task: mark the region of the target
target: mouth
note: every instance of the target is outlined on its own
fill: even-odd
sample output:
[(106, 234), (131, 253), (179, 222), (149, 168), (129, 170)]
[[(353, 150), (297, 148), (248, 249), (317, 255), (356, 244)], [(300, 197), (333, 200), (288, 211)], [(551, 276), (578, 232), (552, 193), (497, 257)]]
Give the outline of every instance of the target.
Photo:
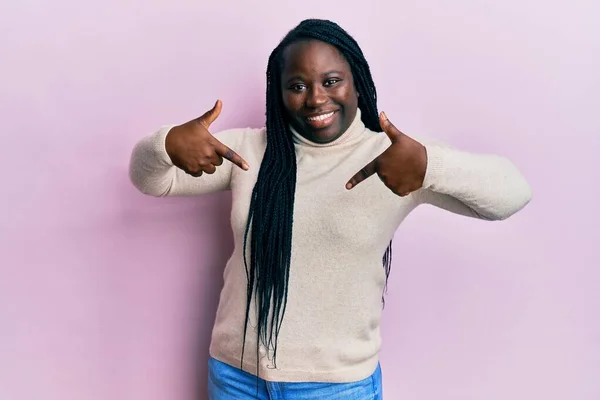
[(331, 111), (329, 112), (320, 114), (306, 117), (305, 118), (308, 124), (314, 129), (319, 129), (324, 128), (330, 125), (334, 120), (334, 118), (338, 111)]

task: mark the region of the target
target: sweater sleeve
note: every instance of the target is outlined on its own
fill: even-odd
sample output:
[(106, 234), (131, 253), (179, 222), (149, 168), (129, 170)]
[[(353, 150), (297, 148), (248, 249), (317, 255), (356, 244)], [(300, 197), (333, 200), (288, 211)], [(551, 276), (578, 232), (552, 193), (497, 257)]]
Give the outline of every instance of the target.
[(455, 149), (439, 143), (424, 143), (427, 151), (428, 163), (423, 187), (415, 193), (418, 204), (424, 203), (433, 205), (452, 212), (485, 220), (503, 220), (511, 216), (526, 206), (531, 200), (531, 189), (525, 178), (513, 163), (504, 157), (493, 154), (475, 154)]
[[(233, 163), (226, 160), (216, 170), (215, 174), (204, 174), (199, 177), (193, 177), (174, 165), (167, 153), (165, 147), (165, 138), (174, 125), (162, 127), (152, 134), (142, 138), (134, 147), (131, 155), (129, 167), (129, 177), (134, 186), (141, 192), (148, 195), (157, 197), (176, 196), (191, 196), (229, 190)], [(215, 135), (221, 142), (236, 151), (244, 130), (236, 129), (224, 131)]]

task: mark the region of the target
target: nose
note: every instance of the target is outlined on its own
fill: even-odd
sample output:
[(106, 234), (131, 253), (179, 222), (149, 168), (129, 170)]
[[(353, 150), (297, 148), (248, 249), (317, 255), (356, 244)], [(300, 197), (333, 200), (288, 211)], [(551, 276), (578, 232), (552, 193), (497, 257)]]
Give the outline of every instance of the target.
[(315, 85), (309, 89), (308, 94), (306, 100), (306, 106), (309, 108), (317, 108), (322, 105), (327, 103), (328, 99), (327, 92), (326, 94), (325, 88), (321, 87), (317, 85)]

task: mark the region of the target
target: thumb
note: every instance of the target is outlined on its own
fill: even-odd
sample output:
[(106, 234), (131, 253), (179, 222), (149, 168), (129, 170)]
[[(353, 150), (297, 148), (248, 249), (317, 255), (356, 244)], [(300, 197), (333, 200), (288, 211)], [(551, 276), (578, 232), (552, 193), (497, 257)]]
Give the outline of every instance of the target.
[(402, 132), (397, 129), (389, 120), (385, 112), (380, 112), (380, 123), (382, 128), (387, 135), (390, 139), (392, 143), (396, 142), (403, 136)]
[(212, 109), (208, 111), (198, 118), (198, 122), (200, 122), (207, 130), (213, 122), (217, 119), (220, 114), (222, 108), (222, 104), (221, 100), (217, 100), (215, 104)]

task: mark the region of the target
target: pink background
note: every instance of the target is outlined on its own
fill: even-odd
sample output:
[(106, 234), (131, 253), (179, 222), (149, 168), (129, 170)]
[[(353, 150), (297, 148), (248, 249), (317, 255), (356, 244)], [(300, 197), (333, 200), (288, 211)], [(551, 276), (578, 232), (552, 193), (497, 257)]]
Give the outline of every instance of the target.
[(371, 65), (380, 95), (380, 106), (404, 132), (433, 136), (468, 150), (496, 152), (511, 157), (530, 181), (535, 196), (529, 207), (506, 222), (490, 223), (467, 219), (432, 208), (418, 209), (398, 231), (384, 323), (384, 393), (388, 400), (497, 400), (512, 399), (589, 400), (600, 399), (600, 282), (598, 188), (600, 57), (599, 5), (595, 0), (552, 2), (539, 0), (479, 1), (307, 1), (299, 3), (276, 1), (142, 1), (8, 0), (0, 4), (0, 100), (3, 169), (0, 244), (0, 398), (7, 400), (164, 400), (204, 399), (207, 349), (224, 263), (231, 249), (228, 193), (193, 199), (153, 199), (137, 193), (127, 179), (129, 152), (137, 140), (161, 125), (195, 118), (221, 97), (225, 108), (214, 128), (261, 125), (264, 117), (264, 73), (269, 53), (286, 31), (307, 16), (334, 18), (358, 39)]

